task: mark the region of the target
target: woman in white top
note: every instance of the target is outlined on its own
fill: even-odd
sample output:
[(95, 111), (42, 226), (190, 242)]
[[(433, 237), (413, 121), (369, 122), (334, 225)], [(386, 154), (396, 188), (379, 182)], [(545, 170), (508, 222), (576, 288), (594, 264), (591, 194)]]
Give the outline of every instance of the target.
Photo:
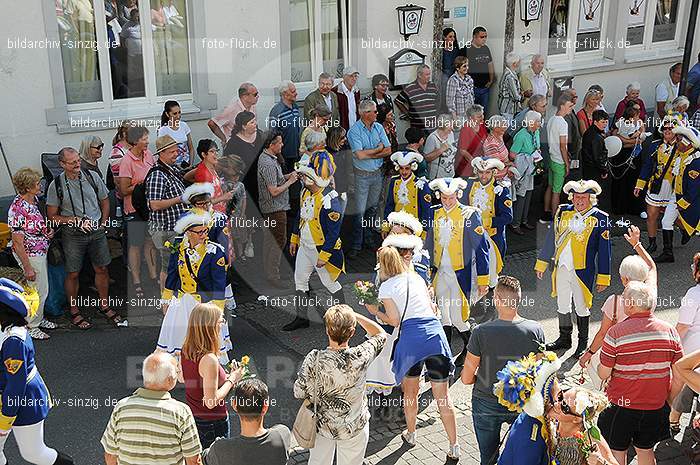
[(427, 138), (424, 147), (424, 154), (425, 161), (429, 163), (428, 176), (429, 180), (446, 177), (450, 178), (454, 177), (455, 169), (455, 156), (457, 151), (453, 129), (454, 123), (451, 115), (447, 114), (441, 114), (437, 120), (437, 128)]
[[(640, 281), (645, 283), (656, 291), (657, 287), (657, 268), (652, 258), (640, 242), (640, 231), (637, 226), (631, 225), (624, 237), (638, 254), (625, 257), (620, 264), (619, 271), (621, 282), (625, 288), (630, 281)], [(587, 351), (580, 357), (579, 364), (585, 368), (595, 354), (594, 367), (599, 363), (599, 358), (596, 354), (602, 346), (605, 337), (610, 327), (619, 322), (628, 318), (624, 311), (622, 292), (618, 295), (614, 294), (608, 297), (602, 307), (603, 317), (600, 327)]]
[(378, 296), (382, 303), (384, 311), (380, 311), (378, 306), (366, 304), (368, 311), (384, 323), (399, 328), (393, 354), (392, 367), (397, 382), (401, 382), (404, 396), (404, 412), (408, 429), (402, 433), (402, 439), (410, 446), (416, 445), (416, 425), (420, 377), (424, 367), (430, 380), (434, 398), (438, 405), (438, 410), (449, 440), (448, 460), (459, 459), (460, 449), (457, 443), (455, 410), (449, 396), (449, 378), (454, 370), (451, 351), (437, 315), (437, 307), (431, 298), (426, 283), (418, 274), (411, 270), (395, 246), (387, 246), (380, 249), (378, 254), (380, 278), (384, 281), (380, 287)]
[(178, 102), (173, 100), (167, 100), (164, 105), (164, 110), (161, 116), (161, 126), (158, 130), (157, 135), (159, 137), (166, 135), (170, 135), (178, 144), (178, 155), (176, 159), (176, 165), (181, 168), (188, 168), (194, 162), (193, 157), (195, 153), (191, 135), (191, 130), (187, 123), (181, 120), (182, 111)]
[[(692, 271), (693, 280), (696, 284), (687, 291), (681, 302), (676, 329), (681, 339), (682, 348), (684, 353), (687, 354), (700, 350), (700, 253), (696, 253), (693, 258)], [(695, 395), (691, 388), (687, 384), (673, 402), (670, 417), (671, 429), (674, 434), (680, 432), (680, 418), (681, 414), (690, 412), (692, 408), (692, 402)]]

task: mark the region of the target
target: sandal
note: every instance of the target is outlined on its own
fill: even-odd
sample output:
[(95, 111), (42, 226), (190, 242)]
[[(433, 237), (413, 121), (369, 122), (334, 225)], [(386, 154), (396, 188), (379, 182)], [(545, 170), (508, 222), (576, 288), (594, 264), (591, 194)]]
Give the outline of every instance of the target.
[(110, 308), (106, 308), (108, 309), (100, 309), (99, 312), (101, 314), (106, 318), (112, 322), (115, 326), (119, 326), (122, 322), (123, 321), (120, 315), (116, 312)]
[(670, 430), (673, 436), (674, 435), (679, 434), (681, 430), (680, 421), (671, 421), (670, 424)]
[(28, 330), (28, 334), (30, 335), (33, 340), (45, 340), (50, 338), (50, 336), (43, 331), (38, 327), (36, 327)]
[(51, 330), (56, 329), (58, 328), (58, 324), (49, 320), (45, 319), (43, 319), (39, 324), (39, 328), (44, 329)]
[(77, 313), (70, 312), (70, 320), (71, 324), (79, 329), (83, 330), (87, 330), (92, 328), (92, 324), (83, 317), (79, 310)]
[(141, 283), (134, 283), (134, 289), (135, 297), (139, 299), (143, 298), (144, 297), (144, 293)]

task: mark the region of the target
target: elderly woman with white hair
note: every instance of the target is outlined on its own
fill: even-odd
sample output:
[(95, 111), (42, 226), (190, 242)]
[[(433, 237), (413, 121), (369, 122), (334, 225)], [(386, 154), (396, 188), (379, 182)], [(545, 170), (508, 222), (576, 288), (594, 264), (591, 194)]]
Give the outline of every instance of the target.
[[(619, 269), (621, 284), (625, 287), (632, 281), (639, 281), (645, 283), (655, 290), (657, 289), (657, 268), (652, 258), (640, 241), (640, 231), (637, 226), (631, 225), (625, 238), (633, 248), (638, 255), (629, 255), (622, 260)], [(603, 316), (600, 327), (591, 344), (580, 358), (578, 363), (584, 368), (592, 361), (593, 369), (592, 373), (596, 373), (595, 369), (600, 362), (598, 352), (601, 348), (608, 330), (615, 324), (624, 320), (629, 316), (624, 313), (622, 294), (613, 294), (607, 298), (601, 309)]]
[(681, 114), (683, 118), (684, 122), (688, 123), (688, 116), (687, 112), (690, 106), (690, 102), (687, 96), (682, 95), (677, 97), (672, 101), (671, 106), (673, 112), (676, 112)]
[(640, 105), (640, 117), (642, 121), (645, 121), (647, 115), (644, 103), (640, 97), (641, 84), (635, 81), (629, 84), (626, 88), (626, 95), (617, 105), (614, 117), (614, 121), (620, 120), (629, 101), (633, 101)]
[(429, 164), (428, 179), (432, 180), (445, 177), (450, 178), (454, 176), (455, 170), (455, 158), (457, 150), (453, 129), (454, 127), (454, 121), (451, 115), (447, 114), (441, 114), (437, 119), (436, 128), (427, 138), (424, 147), (425, 159)]
[(512, 52), (506, 55), (504, 64), (505, 68), (499, 86), (498, 104), (499, 112), (510, 121), (522, 108), (522, 103), (526, 100), (522, 92), (518, 76), (518, 72), (521, 62), (520, 56)]
[(484, 141), (482, 149), (483, 154), (483, 158), (495, 158), (499, 160), (504, 164), (504, 168), (496, 173), (496, 179), (499, 181), (504, 181), (504, 178), (514, 176), (510, 169), (514, 165), (509, 157), (509, 151), (504, 141), (504, 135), (510, 125), (510, 121), (506, 117), (499, 115), (493, 115), (488, 120), (486, 125), (490, 132)]
[(104, 180), (104, 176), (98, 165), (98, 160), (102, 157), (103, 153), (104, 143), (99, 136), (86, 136), (81, 142), (79, 152), (81, 160), (81, 169), (95, 172), (100, 178)]
[(529, 206), (534, 188), (534, 179), (537, 169), (537, 163), (542, 160), (541, 149), (540, 130), (542, 123), (542, 115), (538, 112), (531, 110), (526, 113), (524, 120), (525, 126), (518, 130), (513, 139), (510, 151), (510, 159), (514, 162), (514, 166), (517, 172), (513, 179), (512, 188), (514, 203), (513, 209), (514, 213), (511, 229), (515, 234), (520, 235), (524, 234), (521, 228), (532, 230), (536, 227), (528, 223)]

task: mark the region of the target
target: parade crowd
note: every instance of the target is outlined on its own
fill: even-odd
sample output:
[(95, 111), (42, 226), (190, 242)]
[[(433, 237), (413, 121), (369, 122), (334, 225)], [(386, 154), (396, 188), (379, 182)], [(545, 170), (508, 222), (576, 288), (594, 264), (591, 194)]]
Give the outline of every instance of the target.
[[(556, 93), (541, 55), (522, 65), (520, 56), (509, 54), (497, 81), (484, 27), (476, 28), (469, 48), (457, 48), (454, 30), (446, 29), (441, 77), (434, 83), (429, 65), (418, 65), (416, 79), (392, 97), (386, 75), (373, 75), (371, 94), (361, 95), (356, 67), (346, 66), (338, 83), (326, 72), (300, 107), (294, 82), (281, 82), (278, 101), (264, 120), (257, 114), (258, 88), (243, 82), (235, 99), (207, 124), (213, 135), (195, 142), (177, 101), (166, 101), (156, 135), (134, 121), (123, 121), (111, 142), (107, 172), (98, 165), (106, 144), (97, 136), (85, 137), (79, 148), (63, 147), (57, 154), (62, 172), (44, 185), (39, 171), (23, 167), (12, 176), (18, 194), (9, 209), (13, 253), (23, 273), (22, 283), (0, 278), (0, 325), (2, 329), (0, 448), (12, 431), (24, 460), (36, 464), (71, 464), (73, 459), (45, 445), (43, 428), (51, 397), (34, 361), (35, 341), (46, 340), (58, 324), (43, 311), (50, 293), (48, 263), (62, 263), (69, 323), (79, 331), (93, 328), (78, 303), (87, 272), (99, 297), (99, 314), (127, 333), (128, 313), (110, 306), (110, 247), (108, 235), (115, 203), (123, 226), (118, 234), (132, 294), (138, 298), (157, 288), (163, 319), (158, 338), (143, 364), (143, 387), (117, 404), (102, 437), (106, 464), (286, 464), (292, 435), (310, 449), (309, 464), (362, 464), (370, 434), (367, 396), (400, 395), (407, 429), (400, 435), (409, 448), (421, 441), (417, 418), (421, 379), (429, 381), (448, 440), (447, 461), (461, 458), (450, 381), (472, 385), (471, 408), (481, 464), (627, 464), (627, 450), (633, 446), (639, 465), (655, 464), (654, 446), (679, 431), (681, 414), (691, 412), (700, 379), (700, 252), (693, 258), (691, 282), (674, 327), (654, 316), (658, 290), (664, 284), (656, 264), (673, 263), (674, 230), (686, 245), (700, 229), (700, 63), (689, 71), (690, 98), (678, 94), (682, 65), (674, 64), (656, 87), (654, 105), (648, 111), (640, 97), (640, 84), (632, 82), (612, 114), (603, 107), (604, 88), (590, 86), (580, 105), (576, 88)], [(270, 404), (267, 385), (248, 372), (247, 361), (230, 361), (229, 315), (236, 309), (236, 270), (251, 261), (260, 266), (269, 288), (288, 291), (292, 282), (296, 298), (284, 331), (298, 331), (316, 322), (324, 323), (329, 346), (306, 355), (294, 384), (294, 396), (304, 402), (293, 428), (263, 425)], [(507, 243), (536, 232), (538, 221), (546, 235), (533, 268), (533, 277), (550, 279), (557, 308), (559, 337), (546, 342), (542, 325), (518, 315), (522, 292), (518, 280), (506, 274)], [(646, 220), (646, 240), (638, 227), (622, 222), (631, 251), (617, 270), (625, 291), (604, 301), (601, 329), (588, 337), (594, 295), (604, 293), (613, 278), (611, 237), (617, 225), (609, 215), (635, 215)], [(346, 261), (357, 259), (363, 249), (376, 251), (377, 272), (360, 301), (370, 318), (350, 306), (343, 287)], [(593, 389), (560, 385), (561, 354), (572, 347), (581, 367), (587, 369)], [(316, 274), (329, 296), (321, 315), (311, 304), (310, 278)], [(231, 438), (228, 403), (240, 419), (241, 435)], [(185, 383), (185, 404), (168, 394), (179, 383)], [(358, 324), (367, 333), (364, 342), (350, 346)], [(400, 117), (409, 122), (400, 144), (396, 123)], [(487, 117), (491, 97), (498, 97), (498, 113)], [(284, 274), (283, 259), (292, 263), (292, 276)], [(700, 416), (688, 427), (700, 429)], [(543, 204), (541, 216), (530, 209)], [(502, 440), (502, 424), (511, 425)]]

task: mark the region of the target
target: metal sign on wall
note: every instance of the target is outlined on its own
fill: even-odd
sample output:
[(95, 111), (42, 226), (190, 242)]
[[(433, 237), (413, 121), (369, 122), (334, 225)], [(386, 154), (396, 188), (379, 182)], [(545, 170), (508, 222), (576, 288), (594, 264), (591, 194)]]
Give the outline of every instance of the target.
[(416, 78), (416, 73), (418, 66), (425, 63), (425, 55), (414, 49), (402, 49), (388, 59), (389, 63), (389, 72), (390, 90), (402, 89), (403, 85), (413, 82)]

